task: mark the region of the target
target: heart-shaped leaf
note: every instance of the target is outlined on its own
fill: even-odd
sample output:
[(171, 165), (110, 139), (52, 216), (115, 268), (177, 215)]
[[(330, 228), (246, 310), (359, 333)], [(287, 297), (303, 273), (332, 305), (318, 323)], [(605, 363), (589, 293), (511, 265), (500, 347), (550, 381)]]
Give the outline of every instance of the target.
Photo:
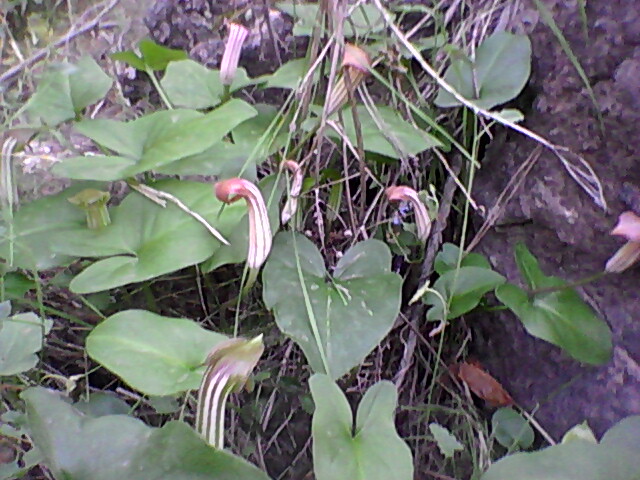
[[(494, 34), (489, 37), (478, 47), (473, 61), (467, 58), (461, 58), (453, 61), (445, 74), (444, 80), (464, 97), (481, 108), (488, 109), (513, 99), (522, 91), (530, 75), (531, 61), (531, 44), (529, 38), (524, 35), (517, 35), (502, 31)], [(461, 105), (452, 95), (441, 88), (435, 101), (436, 105), (440, 107), (451, 107)]]
[(506, 448), (510, 449), (516, 446), (522, 449), (527, 449), (533, 444), (534, 438), (534, 434), (533, 430), (527, 421), (517, 412), (511, 408), (499, 408), (493, 415), (491, 420), (492, 426), (492, 432), (498, 442)]
[(21, 395), (26, 405), (31, 436), (37, 448), (42, 451), (46, 464), (57, 479), (74, 480), (155, 480), (159, 479), (210, 480), (268, 480), (268, 476), (244, 460), (224, 450), (216, 450), (209, 446), (187, 425), (178, 421), (169, 422), (161, 428), (148, 427), (141, 421), (125, 415), (108, 415), (95, 418), (84, 415), (54, 392), (40, 387), (27, 389)]
[(546, 276), (540, 268), (536, 259), (522, 243), (516, 247), (516, 258), (520, 272), (532, 291), (542, 290), (531, 295), (513, 284), (504, 284), (496, 289), (496, 297), (516, 314), (530, 334), (558, 346), (579, 361), (592, 364), (604, 364), (612, 357), (612, 339), (610, 329), (581, 298), (573, 288), (562, 288), (567, 283), (558, 277)]
[[(210, 234), (202, 224), (169, 201), (165, 209), (136, 192), (131, 192), (111, 214), (112, 221), (110, 225), (99, 230), (90, 230), (85, 228), (70, 235), (63, 233), (50, 235), (51, 248), (57, 253), (89, 257), (111, 257), (95, 262), (72, 280), (70, 287), (75, 293), (91, 293), (146, 280), (204, 261), (220, 247), (220, 242)], [(175, 180), (163, 180), (151, 185), (155, 188), (174, 195), (190, 208), (208, 220), (210, 224), (225, 236), (233, 230), (246, 212), (246, 207), (241, 203), (228, 206), (221, 212), (222, 203), (215, 198), (211, 186), (204, 183)]]
[(104, 73), (97, 63), (90, 56), (83, 56), (76, 65), (68, 64), (61, 64), (45, 73), (39, 83), (36, 91), (27, 104), (26, 108), (28, 112), (50, 126), (54, 126), (62, 122), (73, 118), (85, 108), (103, 98), (113, 83), (110, 77)]
[[(224, 91), (220, 78), (220, 70), (212, 70), (192, 60), (188, 59), (170, 63), (163, 78), (160, 82), (172, 104), (177, 107), (200, 109), (210, 108), (219, 104)], [(257, 82), (249, 78), (244, 68), (238, 68), (229, 92), (232, 92)]]
[(263, 296), (266, 306), (274, 312), (277, 324), (282, 331), (293, 338), (301, 347), (314, 371), (328, 374), (333, 379), (338, 378), (360, 363), (390, 330), (399, 312), (402, 279), (390, 270), (391, 255), (387, 246), (378, 240), (369, 240), (358, 243), (344, 254), (336, 266), (333, 278), (329, 280), (324, 265), (324, 260), (315, 245), (304, 236), (289, 232), (281, 232), (275, 238), (272, 252), (263, 272), (264, 289)]
[(221, 140), (231, 130), (244, 121), (256, 115), (256, 110), (244, 101), (234, 99), (206, 115), (193, 110), (183, 110), (179, 109), (156, 112), (130, 122), (123, 122), (107, 119), (87, 120), (76, 124), (76, 130), (93, 140), (104, 148), (112, 150), (118, 154), (114, 156), (99, 155), (69, 158), (55, 165), (54, 172), (59, 176), (76, 179), (95, 179), (105, 181), (114, 181), (134, 176), (140, 173), (166, 166), (180, 159), (203, 152)]
[(433, 286), (433, 290), (437, 291), (439, 295), (431, 291), (427, 292), (423, 298), (423, 302), (428, 305), (433, 305), (427, 315), (427, 320), (444, 320), (444, 307), (442, 299), (448, 302), (448, 312), (447, 319), (456, 318), (474, 309), (485, 294), (493, 290), (505, 281), (503, 276), (488, 268), (473, 266), (465, 266), (457, 270), (448, 270), (440, 276)]
[(144, 310), (126, 310), (111, 316), (96, 327), (88, 336), (86, 346), (87, 352), (94, 360), (120, 377), (132, 387), (148, 395), (171, 395), (198, 388), (202, 377), (204, 361), (212, 348), (227, 337), (205, 329), (189, 319), (164, 317)]
[[(440, 141), (428, 133), (415, 127), (400, 117), (395, 109), (387, 106), (377, 106), (374, 113), (375, 119), (366, 108), (360, 105), (357, 109), (360, 130), (365, 150), (398, 159), (407, 156), (412, 156), (430, 148), (442, 146)], [(358, 139), (352, 114), (348, 111), (344, 111), (342, 118), (344, 123), (343, 128), (353, 145), (357, 145)], [(337, 138), (338, 134), (330, 129), (329, 134)]]
[(566, 480), (628, 480), (640, 478), (640, 416), (632, 416), (622, 420), (606, 433), (599, 444), (586, 440), (577, 439), (530, 453), (520, 453), (507, 456), (490, 466), (487, 472), (482, 476), (480, 480), (545, 480), (549, 479)]
[(28, 370), (36, 366), (38, 359), (36, 353), (41, 350), (43, 343), (43, 336), (48, 333), (52, 325), (52, 321), (48, 320), (44, 321), (33, 313), (23, 313), (0, 319), (0, 376), (14, 375)]
[(317, 480), (347, 479), (352, 480), (413, 480), (413, 462), (410, 449), (396, 431), (394, 423), (394, 414), (397, 404), (397, 394), (394, 385), (387, 381), (380, 382), (369, 388), (359, 405), (356, 418), (355, 429), (350, 405), (340, 388), (326, 375), (316, 374), (311, 378), (309, 383), (315, 406), (312, 424), (314, 473)]

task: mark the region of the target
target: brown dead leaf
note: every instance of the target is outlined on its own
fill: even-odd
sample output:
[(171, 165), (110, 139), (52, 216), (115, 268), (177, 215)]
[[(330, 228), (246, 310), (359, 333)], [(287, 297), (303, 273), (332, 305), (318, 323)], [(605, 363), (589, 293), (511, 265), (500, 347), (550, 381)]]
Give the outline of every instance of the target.
[(457, 377), (462, 381), (467, 384), (470, 390), (479, 397), (483, 399), (493, 406), (498, 407), (513, 405), (514, 401), (498, 381), (485, 371), (482, 368), (477, 362), (472, 363), (462, 362), (457, 366)]

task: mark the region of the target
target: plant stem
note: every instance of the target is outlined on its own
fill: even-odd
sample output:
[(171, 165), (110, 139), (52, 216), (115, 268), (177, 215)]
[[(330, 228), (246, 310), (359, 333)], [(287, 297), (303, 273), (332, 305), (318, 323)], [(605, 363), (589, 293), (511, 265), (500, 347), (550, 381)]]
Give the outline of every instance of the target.
[(146, 74), (147, 73), (151, 80), (161, 99), (167, 108), (167, 109), (171, 110), (174, 108), (167, 96), (166, 93), (160, 84), (153, 70), (146, 65), (145, 70)]

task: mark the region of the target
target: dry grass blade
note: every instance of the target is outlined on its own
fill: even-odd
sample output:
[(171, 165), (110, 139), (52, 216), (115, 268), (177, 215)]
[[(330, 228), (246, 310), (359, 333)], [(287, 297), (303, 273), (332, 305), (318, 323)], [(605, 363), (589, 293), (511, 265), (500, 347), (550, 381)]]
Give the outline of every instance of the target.
[(193, 211), (179, 199), (173, 195), (153, 188), (143, 184), (139, 184), (132, 182), (128, 182), (129, 186), (151, 200), (163, 207), (166, 207), (166, 199), (173, 203), (179, 208), (190, 215), (200, 223), (218, 240), (225, 245), (229, 245), (229, 243), (220, 232), (210, 225), (208, 221), (198, 213)]
[(539, 158), (541, 152), (541, 148), (539, 145), (519, 167), (497, 199), (495, 204), (490, 209), (483, 224), (465, 250), (469, 252), (473, 250), (490, 229), (496, 222), (502, 213), (505, 207), (517, 192), (522, 183)]

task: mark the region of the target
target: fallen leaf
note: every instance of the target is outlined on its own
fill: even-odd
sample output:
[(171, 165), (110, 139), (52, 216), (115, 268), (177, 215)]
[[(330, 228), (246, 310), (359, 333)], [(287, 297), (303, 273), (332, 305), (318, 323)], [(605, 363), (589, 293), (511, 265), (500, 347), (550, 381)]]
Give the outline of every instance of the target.
[(486, 401), (491, 405), (496, 407), (513, 405), (514, 401), (498, 381), (485, 371), (481, 367), (477, 362), (470, 363), (466, 362), (461, 362), (457, 368), (457, 375), (460, 380), (467, 384), (470, 390), (479, 397)]

